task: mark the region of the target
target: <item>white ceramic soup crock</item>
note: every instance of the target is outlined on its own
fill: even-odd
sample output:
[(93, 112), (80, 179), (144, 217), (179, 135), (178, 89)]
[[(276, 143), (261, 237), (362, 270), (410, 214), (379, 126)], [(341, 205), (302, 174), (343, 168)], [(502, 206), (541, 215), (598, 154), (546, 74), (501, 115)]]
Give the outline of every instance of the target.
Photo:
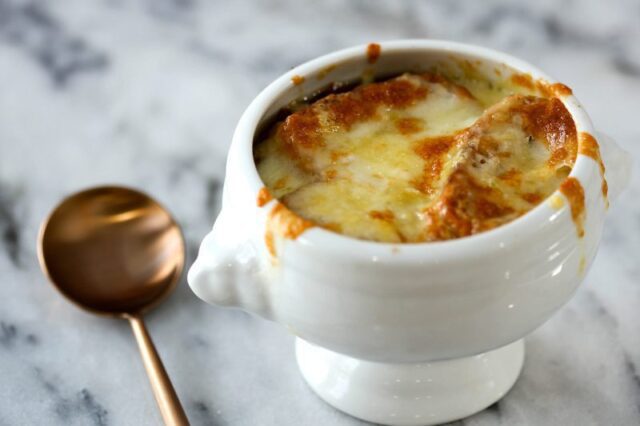
[[(334, 82), (352, 81), (364, 75), (386, 76), (407, 71), (423, 71), (436, 64), (469, 60), (490, 78), (497, 78), (494, 68), (506, 76), (517, 71), (552, 82), (551, 78), (521, 60), (488, 49), (444, 41), (408, 40), (381, 43), (381, 55), (373, 65), (367, 60), (367, 45), (347, 49), (307, 62), (274, 81), (250, 104), (237, 126), (228, 157), (222, 209), (211, 232), (203, 240), (197, 260), (189, 271), (188, 282), (197, 296), (212, 304), (239, 307), (281, 323), (297, 337), (297, 359), (302, 374), (313, 390), (328, 403), (356, 417), (383, 424), (412, 425), (435, 424), (468, 416), (496, 402), (511, 388), (520, 373), (524, 355), (523, 337), (537, 328), (570, 299), (594, 259), (601, 236), (607, 205), (601, 190), (602, 176), (595, 160), (579, 154), (571, 174), (582, 184), (585, 194), (585, 235), (579, 238), (568, 201), (559, 191), (517, 220), (493, 230), (457, 240), (416, 244), (389, 244), (357, 240), (314, 226), (295, 239), (276, 238), (276, 260), (271, 257), (265, 243), (267, 218), (277, 199), (259, 208), (256, 200), (263, 185), (255, 166), (251, 147), (261, 126), (292, 101)], [(628, 182), (630, 157), (609, 139), (596, 134), (603, 157), (612, 201)], [(595, 134), (587, 114), (572, 95), (562, 98), (580, 131)]]

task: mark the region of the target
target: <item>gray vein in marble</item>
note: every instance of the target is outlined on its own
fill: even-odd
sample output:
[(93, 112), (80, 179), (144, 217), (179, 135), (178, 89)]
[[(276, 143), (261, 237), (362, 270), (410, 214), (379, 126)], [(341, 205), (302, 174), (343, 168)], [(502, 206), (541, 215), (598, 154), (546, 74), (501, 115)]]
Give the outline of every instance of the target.
[(624, 355), (624, 364), (630, 377), (631, 377), (636, 389), (637, 407), (640, 412), (640, 374), (636, 365), (632, 358), (629, 354), (625, 352)]
[(98, 403), (95, 400), (94, 396), (86, 389), (82, 389), (79, 394), (79, 398), (81, 402), (81, 406), (89, 413), (90, 417), (96, 426), (105, 426), (108, 424), (107, 419), (108, 412)]
[(194, 9), (197, 3), (196, 0), (147, 0), (145, 6), (152, 17), (169, 22), (180, 22), (187, 25), (190, 21), (189, 16), (190, 12)]
[(25, 333), (18, 329), (18, 325), (4, 320), (0, 320), (0, 347), (9, 350), (14, 348), (19, 345), (25, 344), (30, 347), (34, 347), (40, 345), (40, 340), (34, 333)]
[(0, 0), (0, 35), (9, 43), (19, 47), (32, 56), (45, 70), (56, 85), (64, 86), (78, 73), (91, 72), (105, 69), (108, 64), (108, 58), (104, 53), (90, 46), (80, 37), (67, 33), (57, 20), (52, 17), (46, 8), (39, 3), (31, 2), (16, 5), (7, 0)]
[(215, 217), (219, 213), (221, 206), (220, 199), (221, 201), (221, 195), (222, 187), (221, 182), (217, 179), (207, 179), (206, 184), (206, 210), (210, 217)]
[(206, 403), (202, 401), (196, 401), (192, 404), (196, 415), (194, 419), (192, 419), (193, 422), (203, 426), (221, 426), (227, 423), (217, 421), (210, 411), (210, 409)]
[(632, 53), (625, 51), (625, 40), (619, 33), (597, 34), (590, 32), (587, 28), (575, 26), (567, 23), (563, 16), (556, 13), (538, 12), (529, 5), (514, 5), (506, 7), (502, 4), (497, 4), (485, 12), (484, 16), (475, 22), (474, 29), (479, 32), (489, 35), (499, 33), (501, 28), (516, 27), (521, 28), (522, 32), (510, 40), (509, 44), (513, 49), (527, 43), (523, 40), (532, 33), (540, 33), (540, 29), (549, 43), (554, 45), (558, 44), (586, 48), (596, 48), (608, 52), (609, 59), (616, 70), (622, 74), (633, 77), (640, 77), (640, 64), (632, 61)]
[(74, 418), (79, 416), (86, 417), (91, 425), (100, 426), (108, 426), (108, 412), (95, 399), (91, 392), (85, 388), (81, 390), (74, 395), (67, 395), (63, 394), (56, 383), (60, 380), (49, 378), (41, 368), (35, 366), (34, 373), (38, 380), (50, 396), (53, 406), (53, 411), (60, 420), (67, 422)]
[[(610, 334), (615, 338), (618, 334), (618, 321), (612, 312), (609, 311), (592, 291), (588, 290), (582, 293), (584, 302), (583, 306), (589, 307), (599, 319), (599, 325), (608, 329)], [(633, 387), (636, 396), (638, 409), (640, 413), (640, 376), (636, 364), (631, 355), (622, 345), (619, 349), (621, 353), (622, 362)]]
[(2, 243), (8, 257), (16, 267), (22, 267), (21, 255), (21, 236), (20, 234), (22, 225), (17, 214), (16, 208), (20, 203), (21, 193), (16, 189), (12, 189), (0, 182), (0, 234), (2, 239)]
[(618, 55), (613, 58), (613, 64), (616, 70), (622, 74), (626, 76), (640, 78), (640, 63), (633, 62), (629, 57), (622, 55)]
[(13, 346), (17, 337), (17, 333), (16, 326), (12, 324), (9, 324), (3, 321), (0, 321), (0, 345), (6, 348), (9, 348)]
[(618, 327), (618, 321), (612, 313), (608, 311), (602, 303), (594, 293), (590, 291), (586, 291), (583, 293), (585, 302), (584, 305), (590, 308), (593, 312), (600, 320), (602, 325), (605, 326), (611, 330), (611, 332), (615, 332)]

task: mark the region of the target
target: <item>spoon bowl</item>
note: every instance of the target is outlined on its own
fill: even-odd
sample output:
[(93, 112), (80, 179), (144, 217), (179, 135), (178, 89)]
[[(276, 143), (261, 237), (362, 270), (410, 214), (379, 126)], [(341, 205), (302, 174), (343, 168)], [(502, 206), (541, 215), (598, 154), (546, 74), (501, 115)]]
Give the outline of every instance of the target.
[(165, 423), (172, 425), (187, 425), (188, 421), (142, 319), (142, 314), (162, 301), (176, 286), (181, 276), (185, 261), (184, 240), (179, 226), (168, 212), (148, 195), (128, 188), (109, 186), (89, 189), (73, 195), (62, 201), (42, 224), (38, 242), (38, 255), (42, 269), (61, 294), (81, 308), (99, 315), (118, 316), (129, 320), (136, 338), (157, 401)]
[(66, 198), (51, 214), (43, 224), (40, 237), (40, 258), (42, 266), (57, 289), (67, 298), (82, 308), (98, 314), (126, 316), (146, 311), (157, 304), (173, 290), (179, 281), (185, 262), (184, 244), (179, 226), (165, 209), (147, 195), (127, 188), (111, 187), (101, 187), (84, 191)]

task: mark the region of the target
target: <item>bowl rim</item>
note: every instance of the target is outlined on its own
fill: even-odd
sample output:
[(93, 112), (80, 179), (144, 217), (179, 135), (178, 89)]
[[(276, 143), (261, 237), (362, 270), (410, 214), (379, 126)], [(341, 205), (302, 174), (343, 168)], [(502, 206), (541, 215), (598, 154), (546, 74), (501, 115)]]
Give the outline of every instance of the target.
[[(318, 226), (310, 228), (294, 240), (305, 247), (317, 249), (338, 256), (347, 256), (376, 261), (382, 260), (409, 261), (423, 260), (427, 254), (435, 260), (447, 258), (453, 255), (467, 256), (491, 251), (508, 249), (536, 231), (546, 222), (559, 220), (563, 216), (570, 216), (570, 207), (566, 201), (558, 208), (550, 208), (549, 198), (563, 196), (558, 188), (543, 201), (523, 215), (510, 222), (490, 230), (462, 238), (441, 241), (412, 243), (397, 243), (379, 242), (359, 239), (327, 230)], [(230, 148), (226, 173), (239, 167), (253, 194), (257, 194), (265, 185), (258, 174), (253, 155), (253, 145), (256, 131), (268, 110), (292, 84), (292, 77), (313, 75), (330, 66), (357, 58), (366, 58), (366, 51), (369, 44), (362, 44), (323, 55), (295, 67), (281, 75), (260, 92), (243, 113), (236, 128)], [(423, 52), (443, 53), (503, 64), (516, 71), (531, 75), (535, 79), (541, 79), (551, 84), (558, 82), (536, 67), (522, 60), (502, 52), (480, 46), (444, 40), (424, 39), (406, 39), (376, 42), (381, 46), (381, 54), (411, 50)], [(585, 132), (595, 135), (591, 120), (578, 100), (571, 94), (560, 98), (574, 120), (578, 134)], [(569, 176), (578, 179), (587, 193), (589, 189), (586, 185), (595, 169), (593, 160), (579, 152)], [(265, 208), (277, 200), (267, 203)], [(235, 163), (230, 165), (232, 158)]]

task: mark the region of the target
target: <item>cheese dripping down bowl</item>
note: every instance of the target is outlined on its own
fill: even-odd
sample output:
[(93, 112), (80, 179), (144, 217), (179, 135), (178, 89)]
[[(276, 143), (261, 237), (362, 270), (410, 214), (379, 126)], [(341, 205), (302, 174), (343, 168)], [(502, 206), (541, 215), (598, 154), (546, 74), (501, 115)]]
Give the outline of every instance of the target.
[[(595, 131), (586, 112), (569, 90), (529, 64), (505, 54), (479, 47), (445, 41), (423, 40), (401, 40), (355, 47), (317, 58), (291, 70), (266, 87), (249, 106), (238, 123), (228, 155), (222, 207), (211, 232), (203, 239), (197, 259), (189, 271), (188, 282), (197, 296), (214, 305), (238, 307), (283, 324), (296, 338), (297, 361), (304, 377), (314, 391), (329, 404), (356, 417), (384, 424), (424, 425), (463, 418), (496, 402), (512, 387), (520, 372), (524, 356), (523, 338), (551, 317), (573, 295), (595, 257), (609, 203), (624, 189), (630, 174), (630, 157), (609, 138)], [(578, 154), (568, 177), (582, 191), (562, 191), (558, 189), (519, 218), (485, 232), (451, 240), (415, 243), (374, 242), (342, 235), (293, 216), (295, 233), (274, 222), (274, 212), (281, 208), (281, 202), (271, 197), (259, 175), (254, 158), (254, 145), (280, 112), (298, 100), (325, 90), (330, 84), (380, 79), (408, 72), (423, 73), (442, 68), (453, 74), (470, 70), (488, 80), (519, 80), (523, 83), (559, 88), (555, 94), (571, 115), (578, 135)]]

